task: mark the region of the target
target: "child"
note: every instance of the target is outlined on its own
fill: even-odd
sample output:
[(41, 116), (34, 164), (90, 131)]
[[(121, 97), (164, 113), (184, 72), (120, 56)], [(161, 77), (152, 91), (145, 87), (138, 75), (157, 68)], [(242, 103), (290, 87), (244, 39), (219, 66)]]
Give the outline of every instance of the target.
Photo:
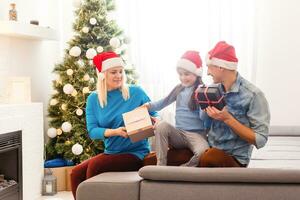
[(151, 111), (158, 111), (176, 101), (176, 116), (175, 114), (176, 123), (175, 127), (164, 121), (158, 122), (155, 126), (155, 139), (157, 159), (157, 165), (167, 165), (167, 154), (169, 145), (177, 149), (184, 148), (189, 148), (195, 155), (186, 163), (182, 166), (197, 166), (199, 163), (199, 158), (204, 151), (209, 148), (206, 138), (206, 131), (204, 126), (204, 122), (200, 117), (201, 112), (202, 112), (194, 99), (194, 92), (199, 84), (202, 84), (202, 62), (199, 53), (196, 51), (187, 51), (177, 63), (177, 70), (181, 84), (177, 85), (170, 93), (168, 96), (156, 102), (145, 103), (145, 106)]

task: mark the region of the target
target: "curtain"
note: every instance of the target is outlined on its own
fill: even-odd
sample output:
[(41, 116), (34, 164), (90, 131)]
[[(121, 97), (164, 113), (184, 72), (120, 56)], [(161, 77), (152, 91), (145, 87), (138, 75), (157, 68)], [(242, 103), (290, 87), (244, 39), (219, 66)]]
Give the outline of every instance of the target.
[[(255, 5), (254, 0), (246, 0), (242, 1), (236, 0), (180, 0), (176, 1), (168, 0), (116, 0), (117, 9), (115, 15), (117, 21), (131, 40), (129, 51), (130, 58), (135, 66), (139, 75), (139, 83), (146, 91), (152, 100), (155, 101), (167, 95), (176, 84), (180, 83), (176, 71), (176, 63), (182, 54), (187, 50), (198, 50), (203, 60), (204, 71), (204, 75), (203, 79), (205, 83), (212, 83), (211, 78), (206, 75), (207, 69), (205, 63), (205, 57), (208, 51), (213, 48), (218, 41), (224, 40), (235, 46), (237, 55), (239, 59), (238, 71), (246, 78), (251, 81), (255, 81), (255, 71), (256, 61), (255, 50), (256, 46), (254, 41), (255, 33)], [(161, 112), (163, 118), (174, 124), (174, 105)]]

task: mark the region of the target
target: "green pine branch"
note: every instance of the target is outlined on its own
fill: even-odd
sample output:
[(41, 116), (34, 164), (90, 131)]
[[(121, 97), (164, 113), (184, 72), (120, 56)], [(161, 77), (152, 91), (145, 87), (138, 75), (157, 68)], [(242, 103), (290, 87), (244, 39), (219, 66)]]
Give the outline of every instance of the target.
[[(104, 146), (103, 142), (98, 140), (91, 140), (88, 135), (86, 126), (85, 115), (85, 111), (86, 99), (90, 92), (96, 90), (96, 82), (97, 78), (95, 69), (90, 60), (85, 56), (88, 49), (92, 48), (96, 50), (99, 46), (103, 47), (104, 51), (116, 50), (109, 43), (110, 39), (116, 37), (120, 39), (122, 45), (124, 41), (123, 31), (118, 26), (115, 21), (107, 19), (107, 14), (115, 9), (115, 4), (113, 0), (83, 0), (81, 6), (75, 11), (76, 17), (73, 26), (74, 36), (68, 42), (69, 48), (65, 49), (64, 57), (62, 62), (54, 66), (53, 73), (57, 75), (57, 79), (52, 82), (54, 92), (49, 101), (48, 109), (49, 125), (50, 128), (55, 128), (57, 135), (49, 139), (45, 147), (47, 160), (59, 157), (79, 163), (91, 157), (103, 152)], [(127, 76), (127, 83), (136, 84), (137, 76), (133, 67), (124, 70)], [(83, 152), (79, 155), (75, 155), (72, 151), (72, 146), (77, 143), (83, 146)], [(81, 49), (80, 56), (76, 57), (70, 55), (70, 49), (76, 46)], [(66, 94), (63, 87), (67, 84), (71, 84), (76, 91), (71, 94)], [(61, 129), (64, 122), (69, 122), (72, 126), (71, 132), (66, 132)], [(93, 25), (90, 23), (91, 18), (95, 18), (97, 23)], [(76, 112), (80, 108), (84, 113), (78, 116)], [(124, 55), (126, 50), (122, 49), (119, 55)], [(74, 74), (67, 74), (67, 70), (71, 70)], [(84, 88), (88, 88), (89, 92), (84, 93)], [(88, 29), (87, 33), (82, 29)]]

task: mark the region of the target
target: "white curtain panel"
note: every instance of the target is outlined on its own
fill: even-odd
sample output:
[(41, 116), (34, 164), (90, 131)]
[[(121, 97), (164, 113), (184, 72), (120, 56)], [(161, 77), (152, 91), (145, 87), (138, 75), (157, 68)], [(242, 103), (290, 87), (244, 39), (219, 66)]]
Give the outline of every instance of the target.
[[(255, 81), (256, 52), (255, 33), (255, 0), (186, 0), (182, 1), (166, 0), (116, 0), (117, 5), (116, 18), (119, 24), (125, 29), (125, 33), (131, 38), (130, 53), (131, 59), (138, 71), (139, 75), (139, 83), (146, 91), (149, 95), (151, 99), (155, 101), (167, 95), (170, 91), (179, 81), (176, 70), (176, 63), (182, 54), (187, 50), (198, 50), (203, 60), (204, 71), (204, 75), (203, 79), (205, 83), (211, 83), (211, 78), (206, 75), (205, 57), (208, 51), (220, 40), (224, 40), (235, 46), (237, 55), (239, 59), (238, 71), (246, 78), (251, 81)], [(169, 122), (174, 123), (174, 105), (161, 112), (163, 118)]]
[[(198, 50), (203, 60), (204, 71), (204, 75), (203, 79), (205, 83), (211, 83), (211, 78), (206, 75), (205, 57), (208, 51), (213, 48), (218, 41), (224, 40), (235, 46), (237, 55), (239, 59), (238, 71), (246, 78), (251, 81), (255, 82), (256, 51), (255, 34), (256, 36), (255, 21), (255, 0), (180, 0), (176, 1), (172, 0), (116, 0), (117, 9), (115, 18), (131, 39), (130, 52), (131, 59), (138, 71), (139, 77), (139, 83), (146, 91), (149, 95), (151, 99), (155, 101), (167, 95), (170, 91), (179, 81), (176, 70), (176, 63), (182, 54), (187, 50)], [(171, 106), (161, 113), (164, 119), (170, 122), (174, 123), (174, 107)]]

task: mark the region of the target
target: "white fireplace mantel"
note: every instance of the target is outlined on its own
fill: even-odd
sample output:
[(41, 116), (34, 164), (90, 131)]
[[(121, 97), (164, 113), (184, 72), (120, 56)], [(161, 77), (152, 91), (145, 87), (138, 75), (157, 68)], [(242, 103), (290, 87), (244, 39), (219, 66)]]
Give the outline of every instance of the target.
[(41, 193), (41, 186), (43, 175), (43, 151), (44, 147), (43, 126), (43, 107), (42, 103), (29, 103), (27, 104), (0, 104), (0, 134), (2, 134), (20, 130), (22, 131), (22, 154), (23, 176), (23, 200), (35, 200), (40, 199)]

